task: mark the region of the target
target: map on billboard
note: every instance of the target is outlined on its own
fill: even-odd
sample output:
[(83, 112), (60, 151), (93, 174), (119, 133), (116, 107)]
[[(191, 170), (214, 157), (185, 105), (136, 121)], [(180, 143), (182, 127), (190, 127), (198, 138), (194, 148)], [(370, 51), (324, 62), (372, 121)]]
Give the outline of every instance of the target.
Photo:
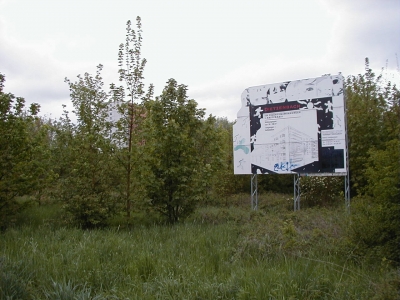
[(251, 87), (244, 90), (241, 97), (242, 105), (237, 115), (237, 120), (233, 127), (234, 174), (291, 174), (295, 173), (313, 175), (334, 175), (343, 176), (347, 175), (346, 156), (346, 139), (344, 95), (343, 84), (344, 78), (340, 75), (327, 75), (320, 77)]

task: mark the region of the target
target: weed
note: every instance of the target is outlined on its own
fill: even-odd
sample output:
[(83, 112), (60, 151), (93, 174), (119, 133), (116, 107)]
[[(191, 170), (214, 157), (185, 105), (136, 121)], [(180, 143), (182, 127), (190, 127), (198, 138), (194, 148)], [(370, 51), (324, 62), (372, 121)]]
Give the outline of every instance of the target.
[[(266, 299), (369, 299), (374, 298), (395, 299), (400, 280), (400, 274), (394, 272), (391, 264), (383, 260), (376, 263), (359, 259), (356, 263), (346, 243), (345, 228), (348, 224), (348, 216), (338, 207), (305, 209), (294, 213), (288, 209), (286, 196), (271, 195), (260, 199), (260, 209), (256, 212), (250, 211), (249, 206), (217, 207), (202, 207), (185, 223), (172, 226), (154, 225), (116, 226), (109, 229), (85, 231), (74, 228), (62, 227), (60, 223), (52, 223), (40, 222), (40, 217), (31, 217), (37, 220), (6, 230), (0, 240), (0, 276), (1, 298), (8, 299)], [(56, 207), (49, 208), (45, 205), (30, 208), (37, 215), (47, 218), (57, 211)]]

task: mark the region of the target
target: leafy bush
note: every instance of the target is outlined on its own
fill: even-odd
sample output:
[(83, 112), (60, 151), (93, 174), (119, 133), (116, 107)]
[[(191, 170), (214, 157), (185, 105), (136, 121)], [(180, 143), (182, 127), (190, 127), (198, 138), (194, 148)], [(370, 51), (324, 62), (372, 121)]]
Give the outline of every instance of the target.
[(33, 125), (40, 105), (33, 103), (27, 110), (24, 98), (16, 97), (11, 93), (6, 93), (3, 91), (5, 79), (4, 75), (0, 73), (0, 229), (4, 229), (15, 223), (15, 216), (25, 208), (17, 202), (16, 197), (28, 194), (35, 190), (38, 182), (38, 176), (40, 172), (36, 174), (37, 168), (36, 162), (37, 154), (41, 152), (41, 148), (34, 143), (35, 134), (30, 134), (29, 130)]
[(378, 150), (372, 149), (369, 151), (370, 157), (367, 162), (367, 166), (365, 173), (368, 178), (368, 184), (364, 190), (364, 194), (354, 199), (352, 207), (352, 221), (351, 230), (349, 236), (359, 255), (365, 255), (373, 259), (387, 259), (397, 264), (400, 264), (400, 205), (399, 201), (400, 193), (400, 175), (399, 171), (400, 143), (399, 139), (395, 139), (387, 142), (385, 150)]
[(386, 203), (381, 202), (366, 196), (363, 197), (359, 196), (353, 201), (351, 219), (351, 226), (349, 229), (349, 236), (351, 243), (355, 250), (354, 251), (356, 255), (362, 256), (375, 261), (386, 260), (390, 260), (396, 264), (400, 264), (400, 221), (399, 217), (400, 213), (400, 207), (398, 204)]
[(301, 200), (303, 205), (308, 207), (319, 206), (331, 206), (340, 195), (342, 190), (343, 184), (342, 178), (338, 177), (326, 177), (315, 176), (311, 177), (301, 177), (300, 180)]
[(86, 196), (74, 196), (65, 203), (64, 208), (67, 213), (67, 222), (71, 224), (76, 225), (84, 229), (90, 229), (98, 227), (103, 227), (107, 225), (107, 221), (110, 217), (114, 215), (116, 210), (116, 202), (111, 199), (107, 197), (102, 197), (99, 195), (90, 195)]
[[(267, 176), (260, 176), (259, 183), (259, 187), (263, 190), (271, 192), (284, 193), (292, 193), (293, 191), (293, 175), (285, 174), (270, 174)], [(251, 181), (249, 179), (247, 182)]]
[(147, 190), (147, 196), (152, 207), (163, 215), (169, 223), (173, 224), (183, 220), (193, 213), (198, 203), (204, 200), (211, 185), (212, 175), (218, 168), (220, 157), (220, 150), (218, 144), (218, 132), (215, 125), (215, 118), (211, 116), (204, 120), (205, 111), (197, 107), (197, 102), (187, 98), (187, 86), (177, 83), (174, 79), (170, 79), (163, 91), (161, 96), (154, 101), (147, 102), (147, 115), (144, 132), (146, 136), (145, 151), (145, 164), (148, 174), (144, 183)]

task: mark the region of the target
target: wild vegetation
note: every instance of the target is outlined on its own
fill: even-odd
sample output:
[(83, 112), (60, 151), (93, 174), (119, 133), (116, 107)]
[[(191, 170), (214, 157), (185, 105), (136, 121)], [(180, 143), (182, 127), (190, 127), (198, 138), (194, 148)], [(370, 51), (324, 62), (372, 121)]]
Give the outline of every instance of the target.
[[(144, 93), (143, 74), (146, 61), (141, 58), (141, 21), (138, 17), (135, 31), (128, 21), (126, 42), (119, 47), (120, 79), (126, 86), (112, 85), (105, 91), (100, 64), (95, 75), (78, 76), (76, 82), (66, 79), (74, 109), (55, 121), (38, 117), (39, 103), (26, 108), (24, 99), (4, 92), (5, 74), (0, 75), (0, 299), (316, 299), (398, 299), (400, 287), (399, 267), (400, 263), (400, 93), (396, 86), (386, 83), (369, 68), (369, 61), (365, 61), (365, 74), (347, 77), (346, 88), (352, 206), (350, 213), (343, 208), (343, 178), (302, 178), (302, 211), (292, 212), (293, 176), (261, 176), (259, 186), (262, 196), (258, 211), (251, 211), (248, 201), (249, 176), (233, 176), (232, 155), (232, 123), (223, 118), (207, 117), (194, 99), (188, 99), (186, 86), (169, 79), (161, 95), (153, 98), (153, 86)], [(118, 112), (118, 120), (110, 118), (110, 108)], [(71, 122), (71, 112), (77, 121)]]
[(260, 198), (258, 211), (249, 210), (248, 194), (241, 194), (229, 197), (230, 205), (201, 207), (183, 222), (172, 226), (167, 226), (157, 223), (157, 215), (146, 216), (152, 220), (143, 221), (138, 214), (134, 219), (134, 223), (127, 228), (123, 218), (112, 219), (107, 229), (95, 230), (82, 230), (64, 225), (61, 220), (62, 210), (58, 204), (29, 207), (18, 219), (19, 225), (4, 232), (0, 244), (1, 267), (0, 272), (0, 298), (7, 299), (266, 299), (397, 299), (400, 280), (397, 272), (388, 260), (369, 262), (355, 252), (348, 240), (349, 220), (341, 201), (329, 208), (310, 208), (296, 212), (292, 212), (292, 199), (286, 194), (264, 193)]

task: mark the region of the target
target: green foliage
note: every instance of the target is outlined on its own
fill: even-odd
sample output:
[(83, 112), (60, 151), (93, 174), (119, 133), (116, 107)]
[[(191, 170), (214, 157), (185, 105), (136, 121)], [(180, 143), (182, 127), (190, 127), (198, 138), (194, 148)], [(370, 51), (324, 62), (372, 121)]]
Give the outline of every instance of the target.
[(398, 203), (383, 202), (381, 198), (372, 198), (364, 196), (360, 196), (353, 200), (351, 220), (352, 220), (349, 230), (350, 246), (354, 248), (354, 254), (375, 261), (388, 260), (393, 264), (398, 265), (400, 262), (400, 251), (399, 247), (400, 239), (400, 222), (399, 218), (400, 212), (400, 207)]
[(136, 262), (138, 275), (145, 282), (150, 280), (156, 276), (156, 263), (154, 258), (150, 257), (147, 255), (142, 255), (144, 256), (138, 258)]
[(68, 199), (65, 205), (64, 204), (64, 208), (68, 214), (68, 216), (66, 220), (68, 223), (77, 225), (82, 228), (87, 228), (102, 227), (106, 225), (108, 220), (115, 214), (117, 210), (116, 205), (116, 199), (114, 199), (107, 194), (98, 194), (80, 195), (75, 195)]
[(213, 171), (218, 166), (219, 152), (217, 141), (217, 132), (214, 125), (215, 119), (210, 116), (207, 120), (203, 121), (204, 109), (197, 109), (197, 103), (193, 100), (189, 100), (186, 94), (186, 86), (177, 84), (174, 79), (170, 79), (161, 96), (154, 101), (147, 102), (147, 111), (145, 141), (146, 163), (149, 172), (144, 184), (146, 185), (150, 204), (166, 217), (169, 223), (175, 223), (184, 218), (194, 211), (196, 205), (206, 193), (209, 186)]
[(25, 100), (20, 97), (16, 97), (12, 94), (3, 92), (5, 76), (0, 73), (0, 229), (4, 229), (14, 222), (16, 214), (22, 210), (24, 206), (16, 201), (16, 197), (27, 194), (32, 193), (38, 185), (39, 179), (38, 175), (42, 173), (37, 167), (39, 166), (37, 158), (40, 156), (43, 150), (37, 140), (37, 135), (31, 133), (30, 131), (36, 120), (36, 115), (39, 110), (39, 104), (32, 104), (27, 113), (25, 110)]
[(400, 93), (396, 86), (392, 86), (390, 82), (383, 86), (380, 82), (380, 77), (376, 77), (369, 67), (366, 59), (366, 73), (357, 77), (349, 77), (347, 89), (348, 101), (348, 121), (351, 181), (359, 196), (353, 200), (352, 221), (349, 235), (351, 244), (357, 254), (379, 260), (384, 259), (399, 264), (400, 260), (399, 244), (400, 240), (400, 223), (399, 219), (400, 207), (399, 199), (400, 195), (400, 169), (399, 165), (400, 151), (399, 135), (400, 131), (400, 109), (399, 105)]
[[(132, 298), (131, 290), (134, 285), (133, 298), (233, 298), (242, 299), (271, 297), (276, 298), (371, 298), (371, 281), (381, 297), (392, 297), (393, 284), (369, 276), (369, 271), (356, 268), (368, 257), (372, 271), (377, 271), (376, 260), (387, 266), (400, 263), (400, 216), (400, 166), (400, 93), (396, 86), (381, 81), (369, 67), (369, 60), (365, 60), (365, 74), (348, 77), (346, 89), (351, 184), (353, 199), (351, 222), (345, 217), (332, 214), (334, 200), (341, 195), (342, 179), (337, 177), (301, 177), (302, 203), (312, 209), (293, 213), (291, 199), (267, 193), (267, 201), (260, 201), (260, 211), (248, 212), (248, 198), (235, 193), (249, 191), (250, 176), (233, 176), (232, 123), (223, 118), (205, 118), (204, 110), (187, 97), (187, 88), (170, 78), (161, 96), (153, 100), (153, 85), (144, 93), (143, 74), (146, 60), (141, 57), (142, 33), (141, 21), (138, 16), (135, 31), (128, 20), (126, 40), (119, 48), (118, 59), (120, 81), (126, 86), (111, 85), (110, 94), (104, 91), (100, 65), (94, 77), (87, 73), (72, 82), (67, 79), (77, 122), (72, 122), (66, 110), (58, 122), (35, 117), (40, 107), (34, 103), (27, 112), (24, 99), (3, 92), (5, 77), (0, 73), (0, 229), (6, 229), (17, 223), (28, 224), (56, 242), (45, 256), (47, 248), (33, 240), (34, 232), (20, 239), (12, 228), (3, 235), (26, 241), (13, 249), (26, 249), (20, 262), (0, 263), (0, 295), (4, 298), (101, 298), (103, 291), (111, 295), (121, 283), (130, 290), (114, 297)], [(36, 213), (45, 205), (44, 196), (51, 194), (62, 201), (67, 221), (83, 228), (95, 228), (110, 225), (109, 220), (123, 227), (121, 208), (124, 203), (127, 217), (133, 212), (137, 219), (128, 219), (128, 225), (148, 225), (137, 232), (139, 245), (124, 242), (133, 237), (127, 233), (119, 240), (118, 233), (89, 248), (90, 237), (77, 230), (71, 235), (66, 229), (58, 230), (61, 220), (59, 211), (43, 221)], [(259, 185), (261, 191), (292, 191), (292, 176), (268, 176), (261, 177)], [(171, 224), (188, 218), (194, 227), (183, 239), (179, 239), (184, 227), (150, 227), (161, 222), (157, 211)], [(120, 119), (113, 125), (108, 120), (110, 107), (117, 108)], [(38, 278), (45, 264), (38, 260), (53, 257), (52, 264), (43, 272), (47, 278)], [(80, 261), (78, 265), (60, 276), (67, 262)], [(160, 245), (167, 245), (169, 259), (165, 260), (161, 249)], [(44, 282), (44, 290), (30, 294), (31, 290)], [(346, 238), (342, 234), (342, 224), (349, 225)], [(33, 195), (40, 206), (29, 206)], [(113, 259), (121, 253), (127, 254), (120, 262)], [(200, 203), (216, 205), (196, 209)], [(1, 243), (1, 255), (9, 249)], [(71, 242), (80, 249), (67, 248)], [(361, 289), (351, 286), (357, 280)], [(284, 278), (284, 282), (274, 281), (275, 277)], [(349, 261), (359, 263), (349, 267)], [(28, 205), (30, 210), (20, 213)]]
[(259, 183), (258, 185), (262, 190), (271, 192), (284, 193), (293, 193), (293, 175), (279, 174), (270, 174), (266, 176), (260, 176), (259, 179)]
[[(40, 204), (33, 202), (33, 204), (29, 206), (21, 213), (20, 213), (16, 219), (16, 227), (24, 227), (28, 226), (32, 228), (38, 228), (42, 226), (48, 226), (52, 228), (58, 228), (65, 225), (62, 217), (64, 213), (61, 202), (44, 202)], [(20, 199), (17, 200), (21, 201)]]
[(111, 88), (113, 95), (112, 100), (120, 116), (115, 126), (116, 129), (113, 134), (119, 148), (116, 154), (119, 162), (123, 169), (124, 184), (121, 187), (125, 196), (127, 218), (129, 218), (132, 210), (131, 203), (136, 198), (140, 198), (143, 193), (142, 185), (139, 179), (142, 171), (141, 166), (143, 159), (143, 154), (142, 149), (143, 143), (142, 126), (146, 113), (141, 101), (151, 98), (153, 93), (153, 87), (151, 84), (146, 95), (145, 94), (143, 80), (143, 74), (146, 63), (146, 59), (141, 57), (142, 36), (142, 30), (141, 17), (136, 17), (136, 30), (132, 29), (130, 20), (127, 22), (125, 43), (121, 43), (118, 51), (119, 80), (125, 83), (125, 87), (121, 86), (117, 88), (112, 84)]
[(389, 202), (397, 204), (400, 197), (400, 143), (400, 139), (394, 139), (387, 142), (384, 150), (379, 150), (371, 149), (369, 152), (369, 157), (367, 166), (365, 173), (368, 179), (368, 185), (366, 188), (366, 194), (373, 196), (377, 202)]
[(368, 184), (365, 195), (355, 199), (352, 211), (352, 223), (350, 235), (352, 242), (356, 244), (359, 255), (366, 255), (379, 260), (384, 258), (400, 264), (400, 250), (399, 246), (400, 242), (400, 205), (399, 201), (400, 195), (400, 170), (399, 166), (400, 148), (400, 142), (397, 138), (386, 143), (386, 148), (383, 150), (370, 150), (370, 155), (366, 172), (368, 179)]
[(343, 197), (343, 179), (340, 177), (325, 177), (316, 176), (306, 177), (302, 176), (300, 179), (301, 201), (303, 207), (324, 206), (329, 206), (335, 204), (336, 200), (341, 196)]
[(102, 226), (106, 225), (106, 220), (115, 213), (117, 191), (114, 183), (118, 180), (118, 174), (113, 153), (113, 147), (110, 137), (111, 124), (108, 120), (108, 95), (103, 91), (101, 74), (102, 66), (99, 65), (95, 78), (86, 72), (84, 77), (78, 76), (78, 81), (73, 83), (66, 79), (71, 91), (71, 97), (77, 119), (77, 125), (72, 125), (67, 118), (63, 120), (63, 128), (71, 128), (71, 134), (60, 138), (67, 138), (69, 155), (69, 173), (61, 180), (61, 189), (66, 211), (69, 215), (68, 220), (72, 220), (74, 224), (87, 228)]
[[(400, 280), (398, 272), (381, 260), (365, 262), (361, 259), (356, 264), (351, 258), (352, 253), (343, 248), (348, 215), (340, 208), (315, 208), (294, 212), (284, 209), (251, 211), (243, 203), (243, 208), (238, 206), (231, 209), (223, 208), (202, 208), (195, 219), (189, 219), (185, 223), (172, 226), (137, 227), (126, 230), (121, 229), (84, 231), (73, 228), (60, 228), (47, 226), (14, 228), (6, 231), (0, 240), (0, 253), (1, 261), (0, 274), (5, 280), (0, 285), (6, 292), (3, 298), (26, 299), (243, 299), (286, 299), (291, 297), (295, 299), (396, 299)], [(264, 207), (276, 196), (275, 205), (286, 207), (284, 195), (269, 195), (261, 199), (260, 207)], [(208, 218), (202, 224), (199, 217), (215, 212), (217, 223)], [(45, 204), (35, 208), (45, 209)]]
[(82, 286), (78, 284), (74, 284), (70, 281), (65, 282), (52, 282), (52, 289), (49, 289), (44, 292), (45, 299), (69, 300), (72, 299), (86, 300), (95, 299), (105, 299), (98, 297), (91, 297), (91, 290), (84, 285)]
[(387, 96), (387, 91), (381, 88), (381, 77), (375, 75), (369, 67), (368, 57), (365, 62), (365, 74), (356, 76), (349, 76), (347, 80), (346, 89), (347, 122), (349, 142), (350, 177), (352, 185), (352, 194), (362, 193), (367, 184), (367, 178), (364, 173), (369, 156), (369, 149), (373, 148), (378, 149), (383, 149), (386, 137), (384, 124), (385, 114), (388, 104), (386, 100)]
[(50, 163), (51, 163), (53, 172), (55, 173), (58, 179), (57, 183), (59, 184), (63, 180), (69, 176), (72, 171), (72, 167), (70, 163), (73, 158), (73, 142), (75, 133), (74, 132), (75, 128), (69, 116), (69, 113), (66, 109), (66, 105), (63, 105), (63, 113), (59, 120), (50, 121), (51, 124), (50, 129), (51, 140), (50, 145)]
[(136, 19), (136, 31), (132, 29), (130, 20), (127, 21), (126, 36), (125, 44), (121, 43), (119, 47), (118, 58), (119, 73), (120, 77), (119, 76), (120, 81), (124, 81), (127, 87), (128, 93), (127, 94), (132, 105), (135, 100), (139, 100), (144, 94), (143, 73), (145, 65), (147, 61), (141, 58), (142, 32), (141, 18), (138, 16)]
[(42, 199), (58, 177), (58, 174), (54, 172), (53, 168), (54, 166), (51, 159), (52, 135), (52, 126), (51, 121), (46, 121), (45, 119), (36, 117), (30, 125), (28, 133), (31, 139), (32, 148), (30, 174), (35, 179), (33, 188), (35, 199), (40, 205), (44, 199)]
[(251, 211), (248, 210), (244, 210), (241, 208), (233, 206), (228, 207), (222, 207), (209, 206), (205, 207), (200, 207), (188, 218), (188, 222), (192, 222), (196, 223), (205, 224), (217, 225), (226, 223), (239, 224), (250, 218)]
[(30, 294), (25, 282), (22, 281), (20, 277), (12, 272), (8, 271), (3, 271), (0, 264), (0, 299), (31, 299)]
[[(206, 200), (208, 204), (223, 205), (227, 205), (227, 201), (232, 195), (243, 192), (248, 192), (250, 188), (250, 176), (235, 176), (233, 170), (233, 149), (232, 151), (233, 139), (232, 133), (233, 127), (233, 122), (228, 121), (226, 118), (216, 118), (214, 131), (218, 131), (215, 139), (206, 140), (210, 146), (214, 144), (214, 147), (218, 147), (218, 151), (220, 155), (218, 159), (218, 163), (214, 169), (210, 188), (211, 192), (208, 196)], [(216, 155), (211, 153), (210, 155)], [(213, 152), (216, 153), (215, 149)]]

